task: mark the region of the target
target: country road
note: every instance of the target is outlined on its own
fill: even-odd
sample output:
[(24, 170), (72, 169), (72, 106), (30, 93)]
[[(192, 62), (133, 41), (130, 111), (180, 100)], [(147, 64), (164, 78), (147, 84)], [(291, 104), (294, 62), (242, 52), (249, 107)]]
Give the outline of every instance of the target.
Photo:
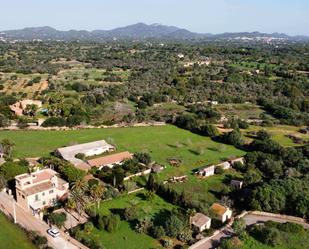
[[(77, 249), (81, 248), (83, 249), (87, 249), (87, 248), (72, 238), (62, 232), (60, 237), (54, 238), (48, 235), (46, 231), (50, 227), (46, 223), (36, 218), (27, 212), (16, 204), (14, 199), (15, 204), (17, 223), (24, 227), (28, 230), (36, 231), (45, 236), (48, 240), (48, 244), (55, 249)], [(13, 202), (12, 198), (4, 192), (0, 192), (0, 210), (4, 212), (4, 213), (13, 217)], [(70, 241), (74, 241), (74, 244)], [(71, 239), (69, 241), (66, 239)]]
[[(297, 223), (302, 225), (306, 228), (309, 229), (309, 224), (307, 223), (295, 221), (290, 221), (292, 220), (287, 218), (281, 217), (275, 217), (271, 214), (269, 214), (269, 216), (265, 215), (249, 213), (242, 217), (244, 219), (247, 226), (254, 225), (254, 224), (263, 223), (267, 221), (272, 221), (280, 223), (291, 222)], [(217, 248), (220, 243), (221, 240), (225, 238), (230, 237), (233, 235), (233, 230), (230, 226), (226, 226), (221, 232), (214, 236), (208, 239), (205, 238), (204, 242), (202, 241), (199, 242), (191, 246), (190, 249), (212, 249)]]

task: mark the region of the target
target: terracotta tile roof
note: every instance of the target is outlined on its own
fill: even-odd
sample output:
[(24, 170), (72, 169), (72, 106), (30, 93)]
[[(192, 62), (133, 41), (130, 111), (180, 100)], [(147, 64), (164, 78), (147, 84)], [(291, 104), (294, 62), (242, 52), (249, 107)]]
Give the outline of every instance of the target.
[(106, 156), (90, 160), (88, 160), (88, 164), (92, 167), (99, 167), (107, 165), (109, 165), (121, 162), (125, 160), (132, 159), (132, 155), (127, 151), (126, 151), (124, 152), (123, 152)]
[(213, 212), (215, 214), (219, 216), (223, 216), (224, 214), (224, 213), (229, 209), (225, 207), (220, 204), (216, 203), (215, 204), (214, 202), (210, 208), (211, 212)]

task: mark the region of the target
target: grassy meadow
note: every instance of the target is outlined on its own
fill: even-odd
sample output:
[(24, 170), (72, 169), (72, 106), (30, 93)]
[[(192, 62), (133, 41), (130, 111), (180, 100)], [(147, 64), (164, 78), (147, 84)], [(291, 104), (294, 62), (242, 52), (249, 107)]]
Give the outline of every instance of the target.
[(1, 213), (0, 214), (0, 225), (1, 223), (0, 230), (0, 249), (35, 249), (35, 247), (28, 239), (25, 233), (16, 225), (9, 221), (5, 215)]
[[(156, 195), (150, 200), (145, 199), (144, 191), (124, 196), (111, 200), (102, 202), (98, 211), (102, 215), (108, 215), (114, 210), (124, 209), (125, 208), (134, 205), (137, 207), (137, 216), (141, 218), (150, 218), (161, 224), (163, 220), (165, 212), (171, 211), (177, 207), (169, 203), (164, 201), (163, 199)], [(86, 235), (87, 236), (94, 238), (96, 237), (100, 239), (105, 247), (111, 249), (116, 249), (123, 248), (124, 243), (126, 245), (125, 248), (130, 249), (140, 249), (157, 248), (161, 248), (159, 241), (147, 235), (138, 233), (134, 229), (134, 223), (130, 224), (128, 221), (122, 220), (119, 225), (118, 229), (114, 232), (110, 233), (106, 231), (102, 231), (95, 228), (91, 233)]]
[(123, 128), (114, 128), (92, 129), (61, 131), (0, 131), (0, 140), (6, 138), (15, 143), (13, 156), (17, 158), (46, 156), (57, 148), (77, 143), (83, 143), (103, 139), (116, 145), (119, 152), (127, 150), (131, 152), (146, 152), (150, 153), (153, 159), (160, 163), (166, 165), (168, 158), (176, 157), (182, 160), (181, 166), (173, 168), (169, 167), (166, 171), (166, 176), (186, 174), (191, 173), (193, 169), (205, 165), (218, 162), (232, 156), (239, 156), (245, 153), (232, 146), (225, 145), (212, 141), (210, 138), (197, 135), (190, 132), (170, 125), (164, 126), (141, 127)]

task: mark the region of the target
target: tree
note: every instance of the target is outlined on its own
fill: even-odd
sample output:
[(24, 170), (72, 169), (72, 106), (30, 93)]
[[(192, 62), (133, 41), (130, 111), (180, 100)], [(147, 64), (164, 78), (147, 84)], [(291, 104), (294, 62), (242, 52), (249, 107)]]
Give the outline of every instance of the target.
[(246, 228), (246, 224), (243, 218), (238, 218), (240, 219), (236, 219), (233, 224), (232, 227), (235, 233), (239, 236), (240, 236), (245, 232)]
[(159, 239), (165, 236), (165, 231), (163, 227), (161, 226), (154, 226), (152, 229), (152, 236), (157, 239)]
[(167, 235), (175, 238), (183, 231), (185, 226), (183, 221), (176, 215), (175, 214), (171, 214), (166, 220), (164, 224), (164, 227)]
[(200, 130), (201, 128), (201, 133), (207, 136), (211, 137), (215, 137), (219, 135), (219, 132), (217, 128), (212, 124), (208, 124), (206, 125), (201, 127)]
[(49, 221), (53, 224), (60, 228), (64, 226), (65, 222), (67, 219), (66, 213), (62, 212), (60, 213), (51, 213), (48, 217)]
[(2, 191), (7, 185), (7, 180), (3, 177), (5, 176), (0, 175), (0, 191)]
[(10, 158), (12, 154), (13, 148), (16, 145), (8, 139), (3, 139), (1, 142), (2, 148), (3, 146), (4, 154), (9, 158)]
[(38, 106), (34, 104), (30, 104), (30, 105), (28, 104), (23, 111), (24, 114), (29, 116), (34, 117), (36, 113), (38, 110)]
[(100, 200), (101, 200), (103, 195), (105, 191), (105, 189), (103, 185), (101, 184), (95, 184), (97, 185), (92, 185), (90, 189), (90, 194), (94, 201), (95, 202), (97, 203), (97, 207), (99, 210), (100, 206)]

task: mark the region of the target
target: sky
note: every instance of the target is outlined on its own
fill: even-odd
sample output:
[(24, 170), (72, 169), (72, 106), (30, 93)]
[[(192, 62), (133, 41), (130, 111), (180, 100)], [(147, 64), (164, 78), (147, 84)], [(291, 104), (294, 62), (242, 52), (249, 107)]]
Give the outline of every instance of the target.
[(133, 24), (139, 22), (143, 22), (148, 24), (157, 23), (185, 28), (193, 32), (210, 33), (256, 31), (271, 33), (272, 32), (280, 32), (292, 35), (309, 35), (309, 0), (0, 0), (0, 30), (18, 29), (27, 27), (50, 26), (60, 30), (79, 29), (93, 30), (98, 29), (110, 29)]

